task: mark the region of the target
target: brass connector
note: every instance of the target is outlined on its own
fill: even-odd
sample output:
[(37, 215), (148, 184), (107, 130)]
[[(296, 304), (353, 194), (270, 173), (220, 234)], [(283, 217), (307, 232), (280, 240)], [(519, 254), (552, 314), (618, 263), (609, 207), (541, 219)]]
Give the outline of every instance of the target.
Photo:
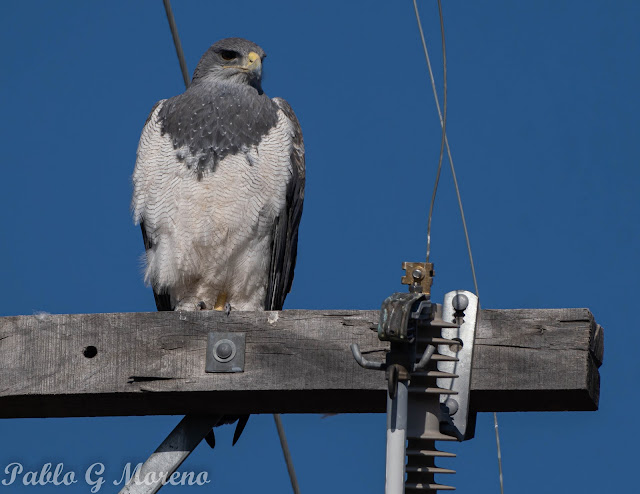
[(405, 275), (401, 278), (401, 283), (410, 286), (410, 292), (421, 292), (429, 296), (434, 275), (433, 263), (419, 262), (402, 262), (402, 269), (405, 270)]

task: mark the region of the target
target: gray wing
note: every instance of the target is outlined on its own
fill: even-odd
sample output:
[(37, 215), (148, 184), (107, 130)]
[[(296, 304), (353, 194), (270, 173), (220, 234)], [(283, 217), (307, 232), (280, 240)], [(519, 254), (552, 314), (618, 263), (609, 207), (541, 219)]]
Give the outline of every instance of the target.
[(274, 224), (272, 239), (271, 258), (269, 274), (269, 281), (265, 303), (265, 310), (282, 310), (286, 296), (290, 291), (293, 279), (297, 253), (298, 231), (303, 206), (305, 177), (305, 163), (303, 137), (300, 125), (290, 105), (284, 100), (280, 98), (273, 98), (273, 102), (277, 105), (289, 120), (291, 125), (292, 145), (290, 157), (292, 172), (292, 176), (287, 186), (286, 201), (285, 208)]
[[(172, 311), (173, 307), (168, 293), (160, 291), (153, 287), (153, 291), (156, 305), (158, 311)], [(145, 226), (144, 216), (142, 215), (138, 216), (136, 212), (136, 221), (140, 223), (145, 250), (148, 251), (154, 248), (150, 233)], [(143, 136), (149, 125), (153, 126), (155, 122), (151, 120), (156, 112), (165, 100), (159, 100), (153, 107), (145, 122), (143, 132)], [(138, 197), (139, 194), (137, 188), (134, 188), (133, 209), (136, 210), (140, 207), (136, 203), (144, 201)], [(149, 142), (141, 140), (138, 152), (138, 156), (140, 156), (141, 147), (145, 146), (149, 146)], [(152, 142), (150, 147), (153, 147)]]

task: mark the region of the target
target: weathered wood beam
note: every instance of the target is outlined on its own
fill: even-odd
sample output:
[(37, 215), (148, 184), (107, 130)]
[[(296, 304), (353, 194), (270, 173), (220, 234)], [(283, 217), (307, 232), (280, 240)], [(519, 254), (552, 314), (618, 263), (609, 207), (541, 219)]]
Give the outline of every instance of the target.
[[(294, 310), (278, 312), (232, 312), (230, 316), (214, 311), (16, 316), (0, 318), (0, 417), (47, 417), (237, 413), (270, 413), (383, 412), (385, 408), (384, 372), (367, 371), (356, 365), (348, 345), (358, 343), (369, 359), (382, 359), (386, 346), (376, 338), (378, 311), (314, 311)], [(599, 391), (599, 369), (603, 352), (603, 332), (587, 309), (532, 309), (528, 310), (483, 310), (477, 336), (472, 379), (472, 407), (478, 411), (555, 410), (597, 410)], [(211, 374), (204, 371), (207, 336), (210, 331), (246, 332), (245, 372), (232, 374)]]

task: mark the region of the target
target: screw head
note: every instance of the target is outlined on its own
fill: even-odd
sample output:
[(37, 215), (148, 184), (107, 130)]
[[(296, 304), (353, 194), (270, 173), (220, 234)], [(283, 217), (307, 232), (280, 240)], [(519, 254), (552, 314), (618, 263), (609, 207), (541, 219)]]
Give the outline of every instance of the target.
[(233, 350), (231, 345), (227, 342), (223, 342), (217, 347), (216, 352), (217, 356), (223, 359), (227, 358), (231, 355)]
[(420, 269), (416, 269), (412, 272), (412, 276), (415, 281), (421, 281), (424, 277), (424, 272)]
[(452, 398), (448, 398), (445, 403), (445, 405), (448, 409), (451, 416), (455, 415), (459, 408), (459, 404), (456, 400)]
[(466, 295), (462, 294), (458, 294), (453, 297), (452, 303), (454, 310), (459, 311), (463, 311), (468, 307), (469, 301), (468, 297)]
[(213, 349), (214, 357), (216, 360), (223, 363), (232, 360), (235, 355), (236, 351), (235, 345), (232, 340), (226, 339), (222, 339), (215, 344)]
[(452, 340), (456, 342), (449, 345), (451, 351), (455, 353), (459, 352), (462, 349), (463, 345), (463, 341), (459, 338), (452, 338)]

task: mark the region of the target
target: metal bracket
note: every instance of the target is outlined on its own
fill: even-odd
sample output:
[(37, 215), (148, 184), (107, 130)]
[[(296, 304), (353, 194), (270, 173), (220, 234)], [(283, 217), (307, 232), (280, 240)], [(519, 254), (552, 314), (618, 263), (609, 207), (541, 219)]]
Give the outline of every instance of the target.
[(434, 274), (433, 263), (413, 262), (402, 262), (402, 269), (405, 270), (405, 275), (401, 278), (401, 283), (409, 286), (409, 291), (413, 293), (418, 292), (424, 293), (426, 295), (430, 295)]
[(479, 304), (478, 297), (471, 292), (463, 290), (457, 290), (445, 294), (443, 304), (443, 320), (459, 324), (459, 328), (442, 328), (442, 338), (459, 341), (461, 345), (438, 345), (438, 353), (452, 357), (456, 357), (458, 361), (438, 361), (438, 370), (457, 375), (457, 378), (442, 377), (437, 379), (437, 386), (455, 392), (449, 395), (443, 394), (440, 401), (448, 410), (456, 436), (463, 440), (467, 440), (473, 438), (475, 430), (475, 413), (470, 413), (470, 387), (474, 342), (479, 312)]
[(403, 342), (412, 343), (415, 337), (415, 321), (412, 319), (417, 319), (422, 308), (421, 302), (426, 300), (425, 294), (421, 293), (394, 293), (383, 301), (378, 328), (378, 336), (381, 341)]
[(231, 373), (244, 371), (245, 349), (245, 333), (229, 332), (210, 332), (208, 336), (205, 371), (211, 373)]

